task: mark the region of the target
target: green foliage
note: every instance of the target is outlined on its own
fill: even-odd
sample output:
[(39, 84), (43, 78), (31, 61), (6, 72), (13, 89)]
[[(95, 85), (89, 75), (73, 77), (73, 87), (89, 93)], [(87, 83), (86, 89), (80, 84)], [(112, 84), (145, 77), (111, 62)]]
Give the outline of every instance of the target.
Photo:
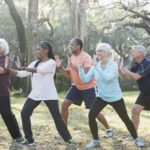
[(122, 91), (134, 91), (138, 90), (137, 83), (133, 80), (125, 80), (121, 78), (119, 78), (120, 88), (121, 86)]
[(57, 73), (56, 85), (57, 89), (58, 92), (67, 91), (70, 87), (71, 84), (70, 79), (68, 79), (61, 74), (62, 73)]

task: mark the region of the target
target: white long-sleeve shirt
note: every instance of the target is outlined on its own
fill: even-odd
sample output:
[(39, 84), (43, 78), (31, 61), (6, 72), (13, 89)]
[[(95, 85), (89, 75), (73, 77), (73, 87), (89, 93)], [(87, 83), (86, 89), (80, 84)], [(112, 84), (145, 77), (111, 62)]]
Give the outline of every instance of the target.
[[(33, 73), (25, 71), (18, 71), (18, 72), (17, 76), (23, 78), (21, 77), (31, 76), (31, 83), (32, 89), (29, 95), (28, 94), (28, 98), (30, 98), (37, 101), (52, 100), (58, 100), (58, 96), (56, 88), (54, 81), (54, 76), (56, 69), (56, 62), (54, 60), (50, 59), (48, 61), (44, 62), (40, 62), (37, 68), (37, 72), (35, 73)], [(38, 60), (33, 62), (27, 67), (30, 68), (34, 68), (34, 66)]]

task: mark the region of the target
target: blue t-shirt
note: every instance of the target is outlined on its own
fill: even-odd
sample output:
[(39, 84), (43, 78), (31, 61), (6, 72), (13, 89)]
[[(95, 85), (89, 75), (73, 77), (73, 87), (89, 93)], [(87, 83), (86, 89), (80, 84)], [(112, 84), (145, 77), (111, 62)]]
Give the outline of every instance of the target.
[(150, 60), (146, 58), (144, 58), (144, 60), (140, 63), (134, 63), (130, 69), (131, 72), (137, 73), (142, 76), (141, 77), (138, 81), (137, 79), (137, 82), (138, 86), (140, 91), (143, 96), (150, 96)]
[(87, 74), (86, 75), (82, 67), (79, 68), (79, 74), (80, 78), (84, 84), (85, 83), (89, 82), (91, 79), (95, 78), (98, 91), (96, 94), (97, 94), (97, 97), (99, 97), (103, 99), (104, 101), (109, 102), (114, 102), (120, 100), (122, 97), (122, 93), (119, 85), (118, 78), (118, 67), (116, 63), (112, 60), (110, 60), (106, 66), (106, 68), (104, 69), (102, 68), (101, 63), (102, 62), (98, 62), (96, 66), (92, 66)]

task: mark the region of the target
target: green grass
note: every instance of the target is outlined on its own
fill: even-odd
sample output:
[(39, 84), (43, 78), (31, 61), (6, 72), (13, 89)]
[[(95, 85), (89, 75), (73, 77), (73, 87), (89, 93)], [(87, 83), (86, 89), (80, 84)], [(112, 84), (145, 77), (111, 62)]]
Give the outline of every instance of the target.
[[(34, 112), (31, 118), (32, 122), (32, 127), (35, 140), (37, 143), (36, 150), (63, 150), (67, 149), (66, 145), (63, 141), (54, 138), (57, 132), (54, 125), (52, 118), (47, 109), (43, 103), (37, 107)], [(115, 137), (108, 139), (101, 138), (104, 134), (105, 130), (103, 126), (98, 122), (99, 130), (99, 134), (101, 141), (102, 148), (100, 149), (107, 150), (138, 150), (133, 141), (126, 142), (122, 140), (129, 135), (129, 134), (125, 126), (117, 115), (111, 107), (107, 106), (103, 111), (103, 113), (107, 119), (110, 125), (115, 131)], [(80, 108), (74, 105), (70, 107), (69, 125), (69, 129), (74, 139), (77, 143), (77, 150), (82, 150), (87, 143), (91, 140), (91, 134), (88, 125), (88, 121), (87, 117), (88, 111), (84, 107), (84, 103)], [(30, 148), (26, 147), (22, 147), (14, 143), (9, 135), (5, 126), (2, 119), (0, 117), (0, 150), (26, 150)], [(141, 115), (141, 122), (139, 130), (139, 134), (142, 139), (145, 143), (146, 146), (142, 150), (150, 150), (150, 117), (148, 111), (143, 111)], [(15, 96), (11, 96), (13, 111), (16, 115), (20, 127), (22, 132), (21, 123), (20, 112), (24, 103), (26, 99), (23, 97)], [(138, 94), (137, 92), (127, 92), (123, 93), (126, 105), (130, 116), (131, 116), (131, 109), (135, 101)], [(60, 103), (63, 101), (64, 95), (66, 93), (60, 93)]]

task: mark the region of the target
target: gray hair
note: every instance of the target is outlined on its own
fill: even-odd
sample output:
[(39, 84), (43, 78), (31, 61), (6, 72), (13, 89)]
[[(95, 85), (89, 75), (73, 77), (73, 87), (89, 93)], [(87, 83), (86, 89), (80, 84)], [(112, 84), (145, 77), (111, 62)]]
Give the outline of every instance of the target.
[(134, 45), (136, 46), (132, 46), (133, 51), (135, 49), (143, 53), (145, 57), (146, 53), (146, 48), (142, 45)]
[(4, 39), (0, 39), (0, 48), (2, 48), (4, 52), (4, 55), (7, 55), (9, 52), (9, 47), (7, 41)]
[(107, 43), (99, 43), (98, 45), (97, 43), (96, 51), (101, 50), (105, 51), (110, 54), (112, 54), (112, 50), (111, 46)]

